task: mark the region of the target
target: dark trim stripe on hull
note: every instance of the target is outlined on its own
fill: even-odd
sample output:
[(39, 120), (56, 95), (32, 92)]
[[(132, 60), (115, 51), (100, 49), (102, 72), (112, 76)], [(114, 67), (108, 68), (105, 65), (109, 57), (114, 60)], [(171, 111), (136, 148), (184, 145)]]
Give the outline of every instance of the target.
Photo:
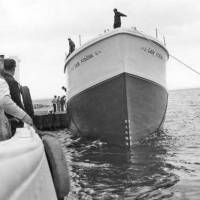
[(155, 83), (142, 78), (125, 73), (121, 74), (85, 90), (72, 98), (68, 102), (68, 111), (70, 119), (70, 128), (72, 132), (81, 136), (96, 138), (101, 139), (111, 144), (129, 147), (133, 143), (145, 137), (151, 133), (156, 131), (160, 128), (164, 118), (167, 106), (168, 96), (166, 89)]

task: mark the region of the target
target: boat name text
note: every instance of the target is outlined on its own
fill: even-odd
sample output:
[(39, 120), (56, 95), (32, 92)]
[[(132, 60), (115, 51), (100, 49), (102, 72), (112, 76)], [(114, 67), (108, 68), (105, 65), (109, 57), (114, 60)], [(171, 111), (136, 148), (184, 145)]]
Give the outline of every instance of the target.
[(149, 47), (141, 47), (141, 48), (143, 51), (148, 53), (159, 58), (159, 59), (163, 60), (163, 56), (158, 52), (156, 50)]
[(79, 60), (81, 61), (76, 62), (72, 68), (71, 70), (73, 71), (79, 67), (82, 63), (84, 63), (93, 58), (96, 56), (97, 56), (102, 53), (100, 50), (98, 50), (94, 52), (84, 56), (84, 57)]

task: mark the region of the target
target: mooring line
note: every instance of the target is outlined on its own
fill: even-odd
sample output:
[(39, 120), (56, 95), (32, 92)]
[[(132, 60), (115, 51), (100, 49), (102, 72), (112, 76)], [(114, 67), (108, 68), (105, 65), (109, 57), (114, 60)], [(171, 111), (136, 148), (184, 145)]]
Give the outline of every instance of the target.
[[(200, 72), (196, 70), (190, 66), (186, 64), (182, 61), (176, 57), (170, 54), (169, 55), (169, 56), (176, 60), (176, 61), (180, 63), (192, 71), (199, 75), (200, 75)], [(143, 33), (139, 31), (138, 32), (142, 35), (144, 35), (142, 36), (150, 42), (152, 42), (152, 40), (151, 40)]]
[(200, 75), (200, 72), (191, 67), (180, 60), (174, 56), (170, 54), (169, 53), (170, 57), (171, 57), (176, 60), (176, 61), (180, 63), (192, 71), (199, 75)]

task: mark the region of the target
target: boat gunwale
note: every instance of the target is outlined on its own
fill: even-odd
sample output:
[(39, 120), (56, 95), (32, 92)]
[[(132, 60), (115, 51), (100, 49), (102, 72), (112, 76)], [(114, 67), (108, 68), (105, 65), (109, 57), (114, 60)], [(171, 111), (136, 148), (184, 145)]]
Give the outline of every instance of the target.
[(72, 53), (68, 58), (65, 63), (64, 70), (64, 74), (66, 71), (66, 69), (69, 62), (77, 55), (86, 49), (90, 47), (103, 40), (113, 37), (117, 35), (124, 34), (126, 34), (138, 37), (152, 42), (161, 47), (167, 54), (168, 60), (169, 58), (169, 53), (167, 49), (163, 45), (160, 41), (155, 38), (152, 37), (144, 34), (141, 32), (136, 30), (126, 29), (121, 29), (119, 30), (110, 32), (100, 36), (86, 43)]

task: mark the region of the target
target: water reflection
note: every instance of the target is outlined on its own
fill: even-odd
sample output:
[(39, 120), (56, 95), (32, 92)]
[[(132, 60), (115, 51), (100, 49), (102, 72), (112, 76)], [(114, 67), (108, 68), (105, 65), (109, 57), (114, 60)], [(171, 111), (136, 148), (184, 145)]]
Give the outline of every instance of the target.
[(99, 141), (86, 141), (78, 139), (74, 139), (67, 130), (55, 131), (62, 143), (65, 154), (70, 167), (70, 171), (72, 187), (70, 195), (67, 199), (72, 200), (115, 199), (130, 200), (137, 199), (154, 200), (158, 199), (177, 200), (198, 200), (200, 196), (199, 183), (200, 185), (200, 105), (200, 89), (191, 89), (185, 90), (170, 91), (167, 113), (165, 123), (166, 130), (165, 132), (148, 139), (134, 147), (131, 153), (124, 152), (122, 149), (118, 149), (113, 147), (109, 147)]
[(147, 139), (140, 144), (133, 147), (130, 152), (116, 147), (111, 147), (104, 143), (103, 145), (100, 141), (89, 141), (82, 139), (77, 139), (75, 142), (71, 140), (71, 142), (65, 143), (66, 148), (71, 157), (71, 170), (73, 186), (72, 191), (73, 194), (70, 199), (81, 199), (96, 199), (94, 200), (103, 199), (156, 199), (161, 199), (173, 197), (173, 191), (167, 190), (179, 180), (178, 176), (172, 172), (174, 167), (173, 164), (167, 163), (166, 157), (168, 156), (168, 150), (170, 146), (171, 138), (167, 137), (165, 133), (159, 133)]

